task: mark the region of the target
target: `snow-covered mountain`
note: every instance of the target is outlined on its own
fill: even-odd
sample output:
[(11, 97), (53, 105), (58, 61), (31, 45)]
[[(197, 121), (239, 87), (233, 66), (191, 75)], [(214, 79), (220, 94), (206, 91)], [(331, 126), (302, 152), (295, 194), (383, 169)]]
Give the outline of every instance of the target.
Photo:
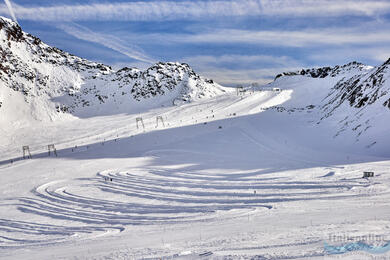
[(36, 37), (22, 31), (19, 25), (9, 19), (0, 17), (0, 53), (1, 57), (0, 70), (0, 121), (10, 122), (36, 120), (53, 120), (74, 115), (80, 117), (118, 113), (133, 113), (142, 108), (150, 108), (167, 104), (187, 102), (224, 93), (225, 89), (211, 80), (205, 79), (196, 74), (187, 64), (179, 63), (158, 63), (143, 71), (133, 68), (126, 68), (116, 71), (109, 66), (80, 58), (53, 47), (49, 46)]
[(367, 145), (369, 147), (375, 145), (382, 139), (388, 140), (388, 134), (390, 130), (389, 124), (387, 120), (390, 114), (390, 82), (387, 80), (390, 79), (390, 58), (382, 65), (351, 77), (344, 77), (332, 88), (330, 92), (324, 100), (321, 109), (323, 113), (321, 120), (328, 119), (332, 120), (337, 119), (339, 126), (336, 136), (344, 132), (348, 135), (354, 136), (355, 141), (359, 141), (361, 137), (372, 139)]
[(359, 73), (368, 69), (371, 68), (371, 67), (355, 61), (341, 66), (337, 65), (334, 67), (327, 67), (315, 68), (303, 69), (299, 71), (291, 72), (284, 72), (280, 74), (279, 74), (274, 78), (276, 79), (283, 76), (293, 76), (300, 75), (313, 78), (317, 78), (334, 77), (341, 75), (355, 73)]
[(380, 143), (384, 144), (388, 143), (390, 126), (387, 121), (390, 114), (390, 83), (388, 80), (390, 77), (390, 59), (383, 64), (377, 67), (368, 66), (357, 62), (352, 62), (342, 66), (317, 68), (279, 74), (275, 79), (271, 86), (283, 89), (293, 89), (292, 98), (282, 106), (300, 108), (310, 105), (316, 108), (315, 117), (311, 119), (318, 124), (328, 124), (333, 126), (332, 135), (336, 138), (340, 136), (350, 144), (362, 141), (368, 149), (369, 148)]

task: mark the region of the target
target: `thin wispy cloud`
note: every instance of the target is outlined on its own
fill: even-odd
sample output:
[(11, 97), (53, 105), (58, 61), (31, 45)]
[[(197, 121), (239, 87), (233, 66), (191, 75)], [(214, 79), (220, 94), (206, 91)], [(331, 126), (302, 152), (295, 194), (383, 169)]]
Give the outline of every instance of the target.
[(5, 0), (5, 2), (11, 16), (16, 23), (17, 21), (16, 16), (15, 14), (11, 3), (10, 0)]
[(273, 46), (300, 47), (318, 45), (316, 46), (331, 45), (358, 44), (371, 44), (386, 43), (390, 42), (390, 33), (386, 28), (369, 31), (361, 31), (361, 28), (335, 28), (331, 29), (314, 29), (297, 31), (265, 30), (258, 30), (220, 29), (211, 31), (206, 33), (202, 32), (190, 34), (181, 34), (155, 33), (139, 35), (139, 40), (146, 42), (151, 40), (172, 43), (204, 43), (202, 44), (214, 43), (218, 44), (223, 43), (248, 44), (259, 44)]
[[(255, 83), (264, 84), (270, 82), (279, 73), (286, 71), (294, 71), (304, 67), (301, 63), (289, 57), (283, 56), (259, 55), (222, 55), (218, 56), (204, 55), (199, 56), (185, 57), (181, 59), (190, 64), (202, 75), (213, 79), (222, 84), (228, 85), (237, 84), (246, 84)], [(239, 67), (230, 68), (231, 64), (237, 64)]]
[(56, 26), (61, 29), (67, 33), (79, 39), (99, 44), (118, 52), (132, 59), (146, 63), (154, 63), (155, 61), (154, 59), (145, 54), (143, 50), (139, 47), (122, 40), (119, 38), (111, 35), (94, 32), (87, 28), (83, 26), (77, 24), (71, 23), (73, 24), (63, 24)]
[(231, 54), (229, 55), (221, 55), (217, 56), (207, 55), (198, 55), (186, 57), (182, 58), (183, 61), (190, 64), (195, 67), (203, 68), (210, 67), (230, 67), (235, 65), (239, 65), (242, 69), (250, 69), (262, 67), (280, 68), (284, 69), (288, 67), (297, 66), (301, 66), (303, 65), (292, 58), (285, 56), (259, 55), (243, 55)]
[[(18, 5), (13, 6), (20, 18), (27, 20), (54, 21), (86, 21), (90, 20), (111, 21), (151, 21), (184, 19), (195, 20), (220, 17), (239, 16), (245, 17), (250, 16), (263, 16), (270, 17), (274, 16), (297, 17), (326, 17), (350, 15), (373, 16), (377, 16), (385, 13), (390, 10), (390, 2), (383, 0), (351, 0), (347, 1), (331, 0), (239, 0), (224, 1), (222, 0), (200, 1), (155, 1), (141, 1), (125, 3), (118, 3), (112, 2), (102, 3), (65, 5), (43, 6), (30, 6), (26, 7)], [(0, 14), (4, 14), (4, 8), (0, 10)]]
[(384, 46), (376, 46), (372, 47), (368, 46), (362, 47), (358, 46), (354, 47), (350, 47), (346, 46), (342, 48), (329, 48), (322, 51), (313, 53), (307, 56), (307, 59), (317, 62), (322, 62), (323, 65), (327, 64), (329, 65), (338, 63), (339, 64), (349, 62), (355, 60), (359, 61), (364, 60), (371, 60), (375, 63), (372, 64), (379, 64), (385, 61), (390, 58), (390, 48), (389, 44)]
[(266, 84), (270, 82), (274, 79), (276, 75), (284, 71), (295, 71), (302, 67), (287, 67), (283, 69), (279, 68), (269, 68), (247, 69), (232, 69), (215, 67), (211, 67), (204, 70), (196, 70), (200, 74), (213, 79), (217, 82), (223, 85), (249, 84), (253, 83)]

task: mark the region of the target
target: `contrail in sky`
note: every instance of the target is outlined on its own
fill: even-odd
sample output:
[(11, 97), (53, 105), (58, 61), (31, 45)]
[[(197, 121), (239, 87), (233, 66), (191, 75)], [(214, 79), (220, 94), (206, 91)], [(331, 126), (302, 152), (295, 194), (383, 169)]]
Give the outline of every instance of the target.
[(119, 38), (115, 36), (104, 34), (97, 33), (92, 31), (86, 27), (74, 23), (72, 24), (66, 24), (58, 25), (57, 27), (63, 30), (67, 33), (79, 39), (100, 44), (106, 47), (116, 51), (133, 59), (147, 63), (151, 64), (156, 62), (155, 60), (146, 55), (142, 49), (135, 45), (130, 44), (130, 43)]
[(5, 2), (13, 19), (15, 23), (16, 22), (17, 24), (17, 20), (11, 4), (10, 0), (5, 0)]

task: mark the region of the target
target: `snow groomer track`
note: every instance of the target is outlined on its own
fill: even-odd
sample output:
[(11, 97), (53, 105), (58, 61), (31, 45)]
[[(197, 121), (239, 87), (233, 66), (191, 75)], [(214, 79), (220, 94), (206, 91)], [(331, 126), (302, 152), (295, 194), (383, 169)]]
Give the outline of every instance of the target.
[[(261, 171), (250, 172), (234, 171), (227, 173), (221, 170), (205, 171), (193, 171), (184, 169), (160, 168), (133, 168), (122, 171), (112, 169), (99, 172), (95, 177), (71, 179), (49, 182), (38, 187), (32, 191), (33, 196), (2, 202), (3, 210), (17, 209), (27, 221), (21, 221), (2, 219), (0, 223), (0, 244), (1, 248), (44, 244), (76, 239), (97, 237), (120, 232), (133, 225), (158, 225), (163, 224), (209, 222), (243, 217), (254, 212), (273, 210), (274, 205), (285, 202), (299, 201), (340, 199), (359, 195), (358, 188), (365, 189), (369, 184), (364, 180), (357, 178), (336, 181), (334, 174), (322, 175), (318, 169), (308, 173), (301, 173), (298, 180), (294, 171), (265, 174)], [(62, 224), (44, 224), (46, 218)], [(175, 158), (174, 152), (163, 151), (163, 153)], [(175, 151), (183, 155), (186, 151)]]

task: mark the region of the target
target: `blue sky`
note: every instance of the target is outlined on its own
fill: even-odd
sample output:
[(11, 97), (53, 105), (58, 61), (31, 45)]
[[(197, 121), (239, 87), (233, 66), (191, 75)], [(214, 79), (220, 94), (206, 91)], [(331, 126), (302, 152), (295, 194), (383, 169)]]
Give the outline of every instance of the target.
[(0, 16), (12, 17), (9, 7), (11, 5), (15, 17), (24, 30), (41, 38), (44, 42), (84, 58), (105, 63), (114, 67), (133, 66), (144, 68), (157, 61), (174, 61), (187, 62), (200, 74), (227, 85), (242, 84), (253, 82), (265, 83), (271, 80), (277, 73), (307, 67), (343, 64), (356, 60), (371, 65), (379, 65), (390, 57), (390, 0), (230, 0), (176, 1), (140, 0), (136, 1), (122, 0), (52, 0), (6, 0), (0, 7)]

